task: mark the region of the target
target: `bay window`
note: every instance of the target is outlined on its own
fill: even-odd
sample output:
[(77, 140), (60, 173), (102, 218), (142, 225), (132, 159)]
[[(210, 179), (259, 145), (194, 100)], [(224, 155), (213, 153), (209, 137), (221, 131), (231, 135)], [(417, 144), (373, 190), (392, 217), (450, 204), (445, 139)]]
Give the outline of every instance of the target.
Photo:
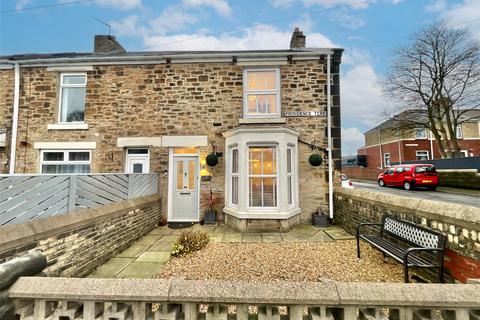
[(241, 127), (228, 131), (223, 134), (226, 139), (226, 161), (227, 159), (225, 186), (226, 192), (225, 206), (223, 211), (227, 214), (240, 218), (253, 219), (287, 219), (299, 213), (297, 168), (298, 162), (296, 150), (298, 142), (298, 133), (290, 128), (249, 128)]
[(86, 93), (86, 85), (87, 77), (85, 73), (61, 73), (60, 77), (59, 122), (61, 123), (76, 122), (83, 122), (84, 118)]
[(91, 152), (88, 150), (42, 150), (41, 153), (40, 163), (41, 167), (41, 173), (46, 174), (59, 174), (82, 173), (90, 173), (91, 161)]
[(244, 69), (244, 117), (276, 117), (280, 116), (280, 71), (277, 67), (272, 69)]

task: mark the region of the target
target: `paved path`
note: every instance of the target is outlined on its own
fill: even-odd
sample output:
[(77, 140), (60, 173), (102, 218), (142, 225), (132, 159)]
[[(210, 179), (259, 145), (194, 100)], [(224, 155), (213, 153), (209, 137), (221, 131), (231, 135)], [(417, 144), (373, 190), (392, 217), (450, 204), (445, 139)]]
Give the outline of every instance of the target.
[(378, 186), (377, 182), (355, 182), (354, 180), (353, 184), (354, 188), (368, 189), (368, 190), (377, 192), (381, 192), (398, 195), (409, 197), (445, 202), (461, 204), (480, 208), (480, 197), (476, 195), (470, 195), (460, 194), (445, 192), (440, 188), (435, 191), (429, 191), (425, 189), (418, 189), (407, 191), (400, 187), (386, 187), (382, 188)]
[[(187, 229), (171, 229), (167, 227), (158, 227), (143, 237), (128, 248), (98, 268), (87, 277), (106, 278), (152, 278), (170, 258), (170, 253), (173, 243), (180, 232)], [(208, 227), (196, 225), (192, 229), (205, 231), (209, 234), (211, 242), (239, 242), (243, 243), (252, 242), (274, 243), (285, 242), (327, 242), (336, 240), (353, 239), (353, 236), (344, 231), (340, 226), (330, 226), (326, 228), (318, 228), (311, 225), (300, 225), (288, 232), (284, 233), (277, 232), (265, 233), (240, 233), (223, 225)]]

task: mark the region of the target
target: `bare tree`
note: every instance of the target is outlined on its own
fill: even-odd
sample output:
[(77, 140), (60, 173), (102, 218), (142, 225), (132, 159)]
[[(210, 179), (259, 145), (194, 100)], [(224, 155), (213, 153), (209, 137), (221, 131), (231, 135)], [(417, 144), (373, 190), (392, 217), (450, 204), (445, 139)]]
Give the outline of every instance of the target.
[(431, 26), (415, 34), (410, 44), (396, 51), (393, 60), (385, 88), (385, 94), (396, 101), (398, 115), (392, 118), (402, 128), (408, 127), (412, 128), (420, 127), (429, 129), (437, 142), (442, 158), (448, 158), (460, 156), (460, 149), (456, 135), (457, 127), (462, 123), (478, 116), (473, 116), (471, 110), (480, 107), (480, 44), (474, 40), (467, 29), (452, 29), (443, 22)]

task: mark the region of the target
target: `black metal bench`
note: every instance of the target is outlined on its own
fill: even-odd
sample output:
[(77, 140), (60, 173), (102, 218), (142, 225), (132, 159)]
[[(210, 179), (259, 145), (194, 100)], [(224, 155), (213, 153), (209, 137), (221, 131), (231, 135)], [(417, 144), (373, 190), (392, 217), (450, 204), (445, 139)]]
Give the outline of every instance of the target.
[[(383, 215), (381, 224), (373, 223), (362, 223), (358, 225), (356, 230), (357, 248), (357, 255), (360, 259), (360, 239), (362, 239), (384, 254), (384, 256), (389, 256), (403, 264), (404, 272), (404, 280), (407, 284), (409, 280), (408, 267), (439, 268), (439, 280), (443, 284), (443, 262), (445, 247), (445, 236), (441, 234), (406, 221), (400, 220), (388, 215)], [(361, 228), (367, 226), (380, 226), (379, 234), (360, 234)]]

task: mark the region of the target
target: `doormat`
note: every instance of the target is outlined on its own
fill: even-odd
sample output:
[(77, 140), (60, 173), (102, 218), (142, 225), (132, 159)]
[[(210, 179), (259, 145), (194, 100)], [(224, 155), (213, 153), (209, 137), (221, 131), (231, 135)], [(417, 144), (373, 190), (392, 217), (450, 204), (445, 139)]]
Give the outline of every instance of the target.
[(168, 225), (169, 228), (174, 229), (179, 229), (192, 227), (195, 224), (191, 222), (169, 222)]

